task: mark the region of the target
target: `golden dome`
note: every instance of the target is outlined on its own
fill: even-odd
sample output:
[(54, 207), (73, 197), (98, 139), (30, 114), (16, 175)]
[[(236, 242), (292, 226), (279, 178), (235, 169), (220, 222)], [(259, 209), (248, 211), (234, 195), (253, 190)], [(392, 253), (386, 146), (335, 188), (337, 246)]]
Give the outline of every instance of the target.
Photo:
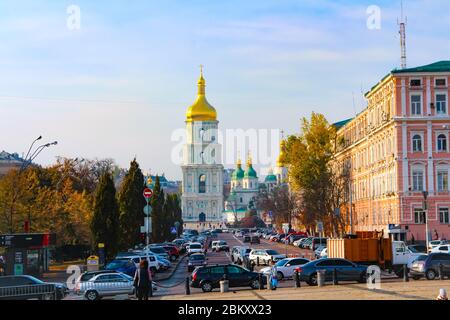
[(206, 82), (203, 76), (203, 72), (201, 69), (201, 74), (198, 83), (198, 94), (197, 99), (193, 105), (189, 107), (186, 114), (187, 122), (198, 121), (217, 121), (217, 113), (214, 107), (210, 105), (206, 98), (205, 93)]
[(286, 145), (286, 144), (285, 140), (282, 140), (280, 144), (280, 152), (279, 156), (277, 160), (277, 167), (284, 167), (284, 162), (283, 164), (282, 159), (284, 156), (284, 149)]

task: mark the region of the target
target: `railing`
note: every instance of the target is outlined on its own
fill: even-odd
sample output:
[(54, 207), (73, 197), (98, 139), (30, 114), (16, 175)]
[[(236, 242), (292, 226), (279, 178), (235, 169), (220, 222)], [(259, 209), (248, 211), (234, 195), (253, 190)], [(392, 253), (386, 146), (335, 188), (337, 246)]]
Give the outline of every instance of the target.
[(35, 298), (40, 296), (41, 298), (48, 297), (52, 299), (56, 300), (56, 286), (53, 284), (40, 284), (38, 285), (15, 286), (13, 287), (0, 287), (0, 301), (1, 299), (5, 300), (15, 298), (27, 298), (25, 297), (31, 298), (31, 297)]

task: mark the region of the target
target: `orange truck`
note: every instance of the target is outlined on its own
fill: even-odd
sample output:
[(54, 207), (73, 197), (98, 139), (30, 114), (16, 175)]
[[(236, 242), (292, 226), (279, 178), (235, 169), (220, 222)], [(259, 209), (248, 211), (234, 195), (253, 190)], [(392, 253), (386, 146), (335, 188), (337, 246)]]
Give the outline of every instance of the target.
[(385, 270), (392, 271), (399, 276), (402, 276), (404, 266), (409, 263), (417, 257), (417, 253), (412, 253), (407, 247), (403, 241), (390, 241), (392, 239), (384, 238), (382, 232), (373, 231), (375, 232), (357, 232), (356, 237), (351, 238), (333, 239), (328, 239), (327, 244), (327, 254), (328, 258), (343, 258), (354, 262), (358, 264), (369, 265), (376, 265)]

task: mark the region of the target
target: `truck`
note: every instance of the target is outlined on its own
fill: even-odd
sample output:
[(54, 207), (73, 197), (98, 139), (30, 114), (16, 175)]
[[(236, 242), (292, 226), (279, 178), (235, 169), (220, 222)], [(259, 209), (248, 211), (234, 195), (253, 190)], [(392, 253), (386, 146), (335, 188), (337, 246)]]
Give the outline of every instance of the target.
[(341, 258), (349, 260), (362, 265), (378, 265), (380, 269), (390, 272), (394, 272), (397, 276), (402, 277), (405, 267), (423, 253), (413, 253), (406, 245), (403, 241), (393, 241), (388, 238), (384, 238), (383, 232), (373, 231), (368, 232), (357, 232), (356, 235), (347, 236), (340, 239), (327, 239), (327, 248), (328, 258)]

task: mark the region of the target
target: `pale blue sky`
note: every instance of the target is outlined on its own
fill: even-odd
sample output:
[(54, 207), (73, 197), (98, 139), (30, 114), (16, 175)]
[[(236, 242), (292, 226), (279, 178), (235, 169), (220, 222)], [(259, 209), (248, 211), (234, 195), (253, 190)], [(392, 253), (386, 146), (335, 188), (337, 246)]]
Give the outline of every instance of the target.
[[(41, 134), (48, 140), (58, 140), (60, 145), (42, 154), (37, 161), (45, 165), (54, 162), (56, 156), (99, 158), (113, 158), (123, 167), (136, 155), (142, 167), (180, 179), (181, 171), (170, 159), (174, 144), (169, 140), (173, 131), (184, 127), (185, 111), (195, 99), (199, 65), (204, 64), (208, 98), (218, 111), (221, 128), (254, 128), (283, 129), (288, 133), (298, 132), (300, 118), (316, 111), (324, 113), (330, 121), (338, 121), (352, 116), (364, 107), (361, 91), (365, 92), (390, 70), (399, 65), (399, 45), (397, 19), (400, 9), (399, 1), (250, 0), (108, 1), (74, 1), (2, 0), (0, 4), (0, 148), (10, 152), (25, 152), (33, 138)], [(407, 29), (408, 65), (413, 66), (450, 59), (450, 0), (408, 0), (406, 4), (408, 23)], [(72, 4), (79, 5), (82, 14), (80, 31), (71, 31), (66, 27), (67, 7)], [(366, 26), (368, 5), (381, 6), (382, 30), (369, 30)], [(355, 108), (351, 97), (355, 94)]]

